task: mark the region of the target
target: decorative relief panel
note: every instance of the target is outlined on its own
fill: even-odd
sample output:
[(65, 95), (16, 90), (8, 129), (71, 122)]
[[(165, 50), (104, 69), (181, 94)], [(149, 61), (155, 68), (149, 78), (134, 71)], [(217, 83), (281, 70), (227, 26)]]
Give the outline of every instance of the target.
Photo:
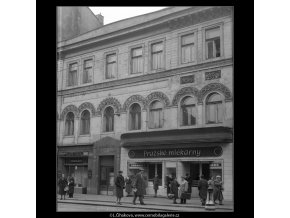
[(76, 118), (78, 118), (79, 114), (79, 112), (78, 108), (74, 105), (68, 105), (67, 108), (66, 106), (62, 112), (60, 119), (63, 120), (68, 112), (73, 112)]
[(209, 93), (211, 92), (218, 91), (222, 93), (225, 97), (225, 101), (231, 101), (232, 99), (232, 95), (229, 89), (224, 85), (220, 83), (210, 83), (202, 88), (199, 93), (198, 103), (201, 104), (202, 104), (203, 101), (205, 96)]
[(180, 77), (180, 84), (194, 83), (195, 79), (194, 75), (188, 75), (190, 76), (186, 76)]
[(175, 95), (173, 99), (172, 104), (173, 106), (177, 106), (179, 101), (180, 101), (180, 99), (187, 95), (192, 95), (196, 97), (198, 99), (199, 94), (199, 90), (197, 88), (191, 87), (185, 87), (181, 89), (175, 94)]
[(86, 103), (82, 103), (78, 108), (79, 112), (79, 114), (85, 109), (89, 109), (91, 112), (93, 117), (94, 116), (96, 115), (96, 111), (94, 105), (89, 102), (84, 102)]
[(123, 110), (125, 113), (128, 109), (129, 105), (130, 105), (135, 102), (141, 103), (142, 108), (145, 109), (146, 104), (146, 100), (143, 96), (139, 95), (134, 95), (132, 96), (131, 96), (127, 99), (123, 105)]
[(211, 80), (221, 78), (221, 70), (216, 70), (218, 71), (205, 72), (205, 80)]
[(164, 106), (168, 107), (170, 104), (169, 98), (163, 93), (161, 92), (154, 92), (150, 94), (146, 97), (146, 109), (150, 103), (154, 100), (159, 100), (164, 103)]
[(106, 106), (110, 106), (114, 107), (115, 111), (116, 109), (115, 113), (120, 113), (122, 108), (121, 104), (120, 103), (117, 99), (113, 97), (109, 97), (109, 98), (104, 99), (99, 105), (97, 109), (96, 115), (99, 116), (101, 116), (103, 110)]

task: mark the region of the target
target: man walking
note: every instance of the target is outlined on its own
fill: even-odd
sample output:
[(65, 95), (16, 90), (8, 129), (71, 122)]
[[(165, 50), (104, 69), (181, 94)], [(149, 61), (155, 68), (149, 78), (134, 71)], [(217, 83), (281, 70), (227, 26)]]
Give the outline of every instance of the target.
[(120, 174), (116, 177), (115, 181), (116, 189), (116, 198), (117, 196), (116, 204), (117, 204), (121, 205), (121, 201), (120, 203), (122, 196), (123, 198), (123, 189), (125, 188), (125, 184), (124, 177), (122, 175), (123, 172), (121, 171), (117, 172)]
[(159, 188), (159, 180), (158, 175), (156, 175), (153, 180), (153, 184), (155, 195), (154, 197), (156, 198), (157, 196), (157, 191)]
[(205, 181), (203, 174), (202, 176), (201, 174), (200, 179), (198, 183), (199, 196), (201, 200), (202, 206), (205, 206), (207, 195), (208, 183), (206, 179)]
[(145, 181), (143, 175), (144, 170), (142, 169), (140, 169), (140, 171), (136, 176), (136, 177), (135, 181), (133, 185), (133, 189), (134, 195), (133, 204), (136, 205), (136, 201), (138, 195), (139, 199), (141, 205), (145, 205), (143, 201), (144, 196), (145, 192)]

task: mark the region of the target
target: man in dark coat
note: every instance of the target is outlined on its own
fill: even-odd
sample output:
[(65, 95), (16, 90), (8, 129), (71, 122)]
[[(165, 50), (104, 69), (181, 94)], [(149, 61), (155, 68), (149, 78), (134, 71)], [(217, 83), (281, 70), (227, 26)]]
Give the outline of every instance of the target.
[(64, 175), (63, 173), (62, 176), (59, 180), (58, 182), (59, 188), (59, 194), (61, 195), (61, 199), (62, 201), (62, 196), (64, 196), (64, 201), (65, 199), (65, 195), (66, 193), (64, 189), (65, 189), (65, 188), (68, 184), (67, 180)]
[(167, 196), (170, 192), (171, 194), (170, 187), (170, 186), (172, 179), (170, 176), (171, 175), (166, 175), (166, 180), (167, 192)]
[(121, 171), (117, 172), (120, 174), (116, 177), (115, 181), (116, 189), (116, 198), (117, 196), (116, 204), (117, 204), (121, 205), (120, 201), (121, 201), (122, 196), (123, 198), (123, 189), (125, 188), (125, 184), (124, 177), (122, 175), (123, 172)]
[(153, 186), (155, 194), (155, 197), (157, 197), (157, 191), (159, 188), (159, 180), (158, 175), (156, 175), (153, 180)]
[(205, 181), (203, 174), (202, 176), (201, 174), (200, 179), (198, 183), (199, 196), (201, 200), (202, 204), (202, 206), (205, 206), (207, 195), (208, 183), (206, 179)]
[(69, 190), (68, 189), (69, 198), (73, 198), (74, 190), (75, 182), (74, 184), (74, 179), (72, 176), (69, 180), (68, 186)]
[(192, 191), (192, 180), (191, 176), (187, 173), (186, 174), (185, 180), (188, 182), (188, 193), (191, 193)]
[(171, 194), (175, 195), (173, 197), (173, 204), (177, 204), (176, 199), (178, 199), (178, 191), (179, 183), (177, 181), (175, 176), (174, 175), (170, 184), (171, 188), (170, 187)]
[(139, 199), (141, 205), (145, 205), (143, 201), (144, 196), (145, 192), (145, 185), (146, 187), (145, 181), (143, 175), (144, 170), (142, 169), (140, 169), (140, 171), (136, 176), (136, 178), (133, 185), (133, 189), (134, 195), (133, 204), (136, 205), (136, 200), (138, 195)]

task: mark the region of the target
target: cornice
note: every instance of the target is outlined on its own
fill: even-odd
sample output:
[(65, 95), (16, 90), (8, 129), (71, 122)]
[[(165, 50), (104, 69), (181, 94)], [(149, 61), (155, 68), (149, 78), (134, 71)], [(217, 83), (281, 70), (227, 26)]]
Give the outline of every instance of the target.
[(99, 91), (103, 89), (110, 88), (116, 88), (116, 87), (125, 85), (134, 84), (141, 82), (144, 82), (159, 79), (165, 78), (185, 72), (191, 72), (198, 71), (209, 68), (217, 67), (221, 67), (228, 66), (232, 65), (232, 58), (228, 58), (230, 59), (226, 59), (215, 61), (189, 66), (167, 70), (160, 72), (151, 74), (147, 74), (135, 77), (127, 78), (96, 84), (91, 85), (83, 87), (78, 87), (70, 89), (58, 91), (58, 96), (72, 95), (79, 94), (94, 91)]

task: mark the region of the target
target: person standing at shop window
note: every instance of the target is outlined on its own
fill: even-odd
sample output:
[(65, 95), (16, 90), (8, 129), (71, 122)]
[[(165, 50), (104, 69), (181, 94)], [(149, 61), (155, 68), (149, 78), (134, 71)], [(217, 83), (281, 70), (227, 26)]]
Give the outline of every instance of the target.
[(74, 190), (75, 183), (74, 182), (74, 178), (72, 177), (71, 176), (68, 183), (68, 187), (69, 189), (68, 190), (69, 198), (73, 198)]
[(178, 187), (180, 186), (178, 182), (177, 181), (176, 177), (174, 176), (173, 175), (172, 180), (170, 184), (170, 188), (171, 186), (170, 191), (171, 193), (169, 194), (173, 194), (173, 204), (177, 204), (176, 199), (178, 199)]
[(202, 176), (201, 174), (200, 179), (198, 183), (199, 196), (201, 200), (202, 206), (205, 206), (207, 196), (208, 184), (207, 180), (205, 180), (203, 174)]
[(219, 205), (223, 205), (222, 200), (223, 202), (223, 193), (222, 195), (223, 187), (223, 183), (221, 179), (221, 176), (217, 175), (215, 180), (214, 181), (214, 202), (216, 205), (216, 200), (219, 200)]
[(143, 174), (144, 170), (142, 169), (140, 169), (140, 171), (136, 176), (136, 177), (135, 181), (133, 185), (133, 189), (134, 195), (133, 204), (136, 205), (136, 200), (138, 196), (139, 198), (139, 200), (141, 205), (145, 205), (145, 203), (143, 201), (144, 196), (145, 192), (145, 182)]
[(181, 177), (180, 190), (180, 200), (181, 198), (180, 204), (186, 204), (186, 198), (187, 198), (186, 194), (188, 190), (188, 183), (185, 179), (185, 176), (183, 176)]
[(188, 174), (190, 173), (186, 173), (186, 175), (185, 179), (188, 183), (188, 193), (191, 193), (192, 191), (192, 179), (190, 175)]
[(122, 175), (123, 172), (122, 171), (118, 171), (119, 175), (117, 176), (115, 180), (116, 190), (116, 195), (117, 199), (116, 200), (116, 204), (117, 204), (121, 205), (121, 201), (120, 203), (122, 196), (123, 198), (123, 189), (125, 188), (125, 184), (124, 177)]
[(125, 188), (126, 193), (127, 191), (127, 196), (129, 196), (131, 194), (132, 190), (132, 181), (130, 177), (128, 175), (125, 180), (125, 185), (126, 183)]
[(157, 197), (157, 191), (159, 188), (159, 180), (158, 175), (155, 175), (154, 179), (153, 180), (153, 189), (154, 187), (155, 196), (153, 197)]
[(61, 195), (61, 199), (62, 201), (62, 196), (64, 196), (64, 201), (65, 199), (66, 192), (65, 189), (66, 188), (68, 184), (67, 179), (66, 179), (64, 174), (61, 175), (63, 176), (59, 179), (58, 183), (59, 187), (59, 194)]

